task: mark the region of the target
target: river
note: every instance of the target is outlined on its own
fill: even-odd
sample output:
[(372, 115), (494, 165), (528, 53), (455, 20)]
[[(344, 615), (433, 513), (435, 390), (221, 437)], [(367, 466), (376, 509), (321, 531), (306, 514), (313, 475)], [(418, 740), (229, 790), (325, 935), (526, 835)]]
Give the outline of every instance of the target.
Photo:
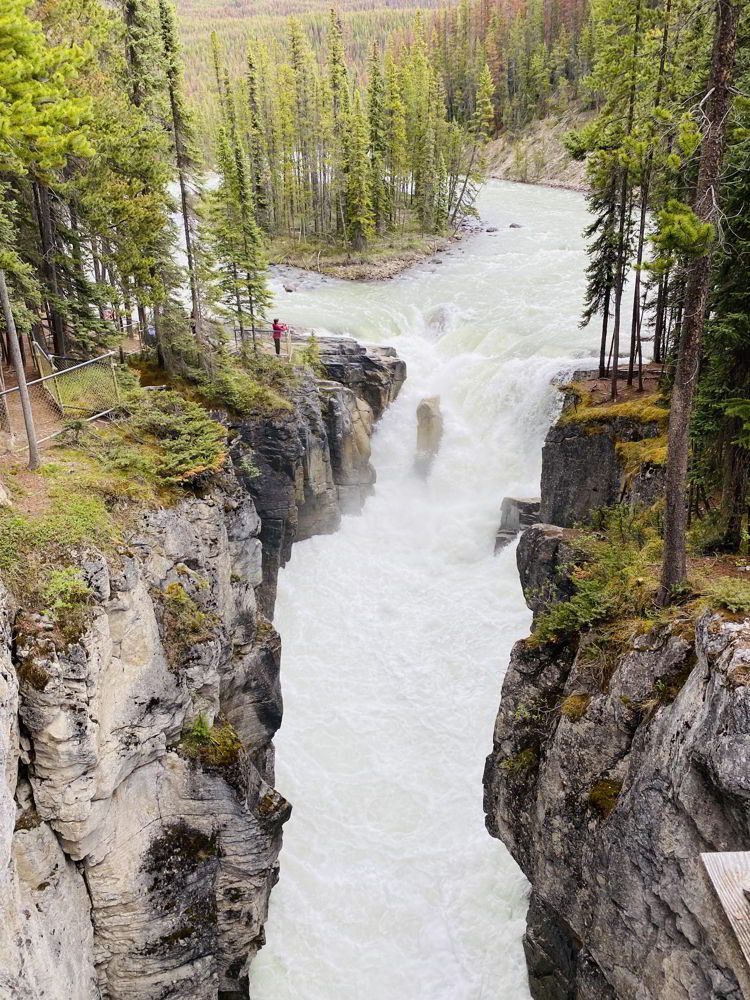
[[(401, 395), (379, 423), (372, 446), (378, 484), (361, 517), (346, 517), (339, 533), (299, 543), (280, 579), (275, 623), (283, 638), (284, 721), (277, 738), (277, 787), (295, 806), (284, 835), (280, 881), (272, 895), (266, 945), (251, 968), (251, 1000), (529, 1000), (522, 946), (527, 886), (505, 848), (484, 831), (481, 781), (510, 647), (531, 624), (515, 569), (514, 546), (493, 557), (493, 542), (503, 495), (532, 496), (538, 494), (543, 436), (560, 402), (550, 378), (596, 350), (596, 331), (578, 329), (585, 278), (581, 231), (587, 219), (583, 197), (570, 192), (492, 181), (478, 202), (483, 221), (499, 230), (474, 236), (386, 284), (349, 283), (298, 274), (283, 277), (298, 287), (290, 294), (275, 279), (276, 312), (286, 322), (396, 346), (410, 373)], [(416, 404), (424, 396), (438, 394), (442, 400), (446, 434), (427, 483), (413, 476)]]

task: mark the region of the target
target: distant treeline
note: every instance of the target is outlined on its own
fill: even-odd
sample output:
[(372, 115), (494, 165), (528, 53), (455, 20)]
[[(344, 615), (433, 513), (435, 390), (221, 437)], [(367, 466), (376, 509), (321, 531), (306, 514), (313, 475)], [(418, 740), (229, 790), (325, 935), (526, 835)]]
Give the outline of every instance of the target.
[[(493, 83), (494, 131), (513, 130), (580, 95), (580, 83), (591, 71), (595, 48), (595, 26), (587, 0), (464, 0), (457, 5), (420, 4), (425, 10), (420, 22), (429, 60), (441, 78), (449, 117), (466, 122), (474, 112), (478, 80), (486, 63), (490, 67)], [(208, 138), (217, 108), (209, 33), (214, 30), (220, 38), (230, 78), (239, 81), (244, 77), (248, 44), (264, 44), (272, 61), (283, 61), (289, 58), (289, 32), (286, 18), (275, 4), (273, 15), (266, 15), (253, 5), (254, 15), (241, 8), (225, 16), (196, 3), (183, 0), (178, 6), (181, 17), (181, 35), (186, 55), (186, 91), (205, 124), (207, 154), (212, 155)], [(377, 4), (380, 9), (348, 10), (354, 4), (343, 4), (340, 16), (344, 51), (351, 77), (366, 85), (373, 46), (396, 57), (401, 49), (414, 43), (414, 11)], [(296, 19), (318, 65), (324, 66), (328, 58), (328, 13), (323, 4), (309, 4), (309, 11)]]

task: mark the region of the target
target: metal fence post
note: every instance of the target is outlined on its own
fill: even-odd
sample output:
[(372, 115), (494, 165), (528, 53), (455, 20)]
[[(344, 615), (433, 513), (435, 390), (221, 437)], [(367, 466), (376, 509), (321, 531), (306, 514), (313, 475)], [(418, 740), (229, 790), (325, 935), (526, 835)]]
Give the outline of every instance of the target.
[(121, 401), (120, 396), (119, 384), (118, 384), (114, 359), (114, 355), (112, 353), (110, 356), (110, 362), (113, 381), (114, 387), (115, 397), (118, 403)]

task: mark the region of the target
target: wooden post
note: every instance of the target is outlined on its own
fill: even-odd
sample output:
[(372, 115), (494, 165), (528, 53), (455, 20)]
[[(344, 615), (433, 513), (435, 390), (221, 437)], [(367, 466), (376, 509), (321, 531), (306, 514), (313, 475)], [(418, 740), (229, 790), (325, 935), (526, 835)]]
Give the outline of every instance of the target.
[(18, 378), (18, 387), (27, 435), (29, 452), (29, 460), (28, 467), (32, 472), (40, 466), (40, 460), (33, 419), (18, 338), (6, 283), (4, 270), (0, 269), (0, 299), (7, 329), (11, 359)]

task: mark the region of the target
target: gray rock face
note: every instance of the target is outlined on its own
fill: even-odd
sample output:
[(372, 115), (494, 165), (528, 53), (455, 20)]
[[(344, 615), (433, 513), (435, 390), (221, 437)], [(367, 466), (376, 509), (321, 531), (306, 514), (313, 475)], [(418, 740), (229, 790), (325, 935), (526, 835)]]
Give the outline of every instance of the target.
[[(700, 864), (701, 851), (750, 850), (750, 623), (707, 614), (698, 623), (692, 641), (661, 627), (635, 638), (621, 656), (608, 664), (580, 649), (536, 645), (526, 639), (516, 645), (504, 683), (492, 750), (485, 768), (485, 811), (489, 832), (505, 842), (533, 885), (525, 945), (533, 997), (542, 1000), (740, 1000), (749, 985), (746, 965)], [(545, 570), (532, 568), (534, 553), (555, 577), (555, 546), (563, 543), (546, 525), (526, 531), (525, 577), (543, 579)]]
[[(323, 338), (319, 341), (321, 360), (327, 375), (327, 380), (304, 379), (294, 398), (294, 409), (259, 419), (241, 421), (231, 427), (235, 438), (230, 451), (238, 475), (253, 498), (262, 522), (263, 582), (259, 591), (259, 604), (266, 617), (272, 618), (279, 569), (288, 562), (294, 541), (337, 530), (342, 514), (359, 513), (376, 480), (370, 460), (370, 438), (374, 422), (397, 396), (406, 376), (406, 367), (390, 348), (366, 348), (350, 339)], [(250, 476), (244, 471), (248, 458), (259, 474)]]
[(381, 417), (385, 410), (396, 398), (406, 378), (406, 365), (397, 355), (393, 348), (386, 347), (364, 346), (353, 340), (345, 338), (322, 337), (318, 340), (321, 362), (328, 378), (351, 389), (356, 396), (369, 404), (376, 422)]
[[(259, 627), (255, 590), (261, 583), (260, 522), (251, 499), (230, 475), (209, 497), (186, 499), (174, 508), (147, 514), (116, 560), (108, 563), (98, 552), (82, 553), (79, 563), (96, 597), (91, 622), (78, 640), (65, 644), (41, 617), (18, 618), (14, 663), (9, 659), (11, 607), (3, 602), (0, 706), (4, 777), (0, 792), (0, 877), (3, 881), (0, 960), (2, 996), (86, 1000), (151, 1000), (155, 997), (213, 998), (246, 990), (248, 963), (261, 943), (270, 890), (276, 879), (282, 826), (290, 808), (273, 789), (272, 738), (281, 720), (278, 638), (270, 627)], [(183, 758), (175, 749), (183, 732), (201, 713), (209, 723), (219, 717), (234, 722), (244, 745), (233, 766), (209, 767)], [(198, 634), (184, 632), (167, 611), (170, 593), (188, 597), (205, 624)], [(13, 802), (19, 756), (25, 776)], [(19, 738), (16, 719), (22, 720), (24, 739)]]
[(619, 417), (608, 422), (593, 424), (561, 420), (550, 429), (543, 447), (540, 521), (569, 528), (585, 520), (593, 510), (626, 501), (654, 502), (648, 498), (664, 489), (660, 472), (653, 471), (648, 475), (649, 488), (639, 482), (637, 498), (630, 498), (623, 465), (616, 449), (617, 443), (635, 441), (660, 436), (659, 425)]
[[(273, 787), (273, 737), (281, 722), (280, 638), (270, 625), (278, 567), (289, 555), (293, 539), (336, 528), (342, 511), (359, 510), (375, 479), (369, 457), (373, 412), (367, 396), (383, 407), (394, 397), (404, 377), (403, 365), (385, 351), (383, 361), (356, 345), (342, 353), (341, 369), (355, 388), (332, 382), (302, 381), (293, 411), (232, 428), (234, 467), (208, 495), (187, 498), (173, 508), (147, 513), (114, 558), (92, 550), (78, 553), (78, 564), (95, 598), (84, 633), (66, 642), (45, 617), (18, 612), (0, 583), (0, 1000), (237, 1000), (248, 995), (248, 965), (263, 942), (269, 895), (277, 878), (282, 826), (291, 808)], [(180, 740), (201, 715), (207, 723), (232, 724), (242, 745), (220, 763), (197, 762)]]
[(371, 439), (374, 421), (372, 408), (366, 400), (358, 396), (350, 389), (335, 382), (319, 382), (319, 389), (322, 399), (328, 439), (331, 468), (336, 487), (338, 506), (341, 514), (360, 513), (366, 499), (372, 492), (376, 476), (370, 460), (371, 452)]
[(576, 554), (572, 537), (574, 533), (554, 525), (536, 523), (522, 533), (516, 552), (517, 565), (526, 603), (536, 616), (554, 604), (569, 598), (574, 592), (569, 570), (574, 561)]
[(541, 499), (528, 499), (505, 497), (502, 502), (500, 523), (496, 537), (495, 552), (499, 551), (515, 539), (519, 532), (539, 522)]

